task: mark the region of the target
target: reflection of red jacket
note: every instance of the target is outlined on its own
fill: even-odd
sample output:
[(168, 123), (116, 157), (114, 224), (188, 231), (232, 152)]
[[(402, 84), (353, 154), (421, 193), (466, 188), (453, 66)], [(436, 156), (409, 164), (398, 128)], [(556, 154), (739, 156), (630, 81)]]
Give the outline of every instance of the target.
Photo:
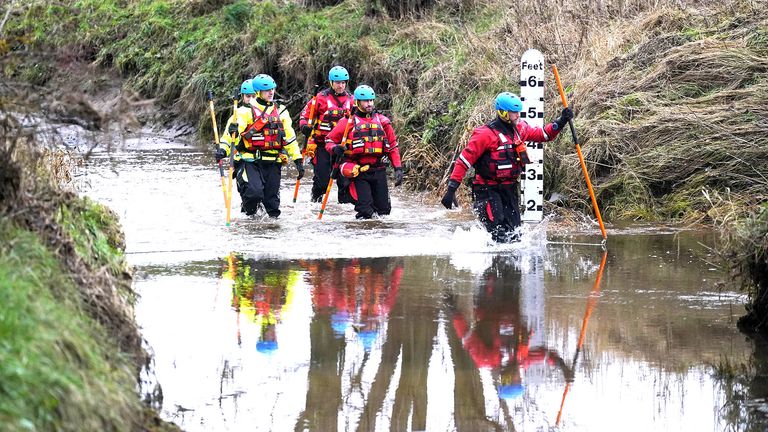
[(544, 347), (529, 348), (528, 338), (522, 338), (516, 344), (513, 336), (501, 336), (500, 331), (501, 320), (492, 321), (493, 319), (483, 322), (482, 311), (478, 311), (478, 320), (474, 330), (470, 330), (469, 325), (461, 314), (457, 314), (453, 319), (454, 328), (458, 337), (462, 339), (463, 348), (470, 354), (477, 368), (495, 368), (508, 364), (517, 364), (525, 369), (534, 364), (545, 363), (549, 365), (559, 365), (562, 361), (557, 353)]
[[(501, 143), (500, 132), (486, 125), (474, 129), (467, 145), (456, 160), (450, 179), (461, 183), (468, 169), (478, 163), (484, 155), (497, 149)], [(526, 141), (542, 142), (552, 140), (558, 135), (559, 131), (554, 129), (552, 122), (543, 128), (530, 126), (524, 121), (519, 121), (517, 125), (517, 133), (511, 130), (509, 126), (498, 126), (503, 123), (498, 118), (489, 124), (505, 130), (509, 129), (509, 133), (504, 135), (510, 140), (514, 140), (516, 144), (524, 149)], [(473, 183), (482, 185), (513, 184), (517, 179), (500, 181), (484, 178), (477, 174)]]
[(310, 282), (313, 286), (312, 300), (316, 313), (346, 312), (351, 316), (356, 313), (360, 319), (380, 317), (389, 313), (396, 300), (403, 271), (402, 265), (396, 266), (392, 271), (387, 282), (385, 275), (358, 259), (354, 259), (344, 266), (339, 265), (326, 268), (322, 265), (309, 265), (310, 277)]

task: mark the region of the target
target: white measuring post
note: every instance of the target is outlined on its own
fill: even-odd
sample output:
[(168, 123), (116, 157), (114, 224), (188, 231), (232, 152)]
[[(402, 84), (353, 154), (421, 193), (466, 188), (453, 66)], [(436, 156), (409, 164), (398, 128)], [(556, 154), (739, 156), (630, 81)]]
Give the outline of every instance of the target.
[[(533, 127), (544, 127), (544, 85), (545, 67), (543, 54), (535, 49), (529, 49), (522, 55), (520, 65), (520, 95), (523, 105), (523, 110), (520, 114), (520, 119), (525, 121)], [(526, 142), (528, 156), (531, 162), (527, 164), (524, 171), (521, 175), (521, 198), (522, 212), (521, 219), (525, 222), (540, 222), (543, 218), (543, 200), (544, 186), (543, 181), (544, 165), (544, 156), (543, 143)]]

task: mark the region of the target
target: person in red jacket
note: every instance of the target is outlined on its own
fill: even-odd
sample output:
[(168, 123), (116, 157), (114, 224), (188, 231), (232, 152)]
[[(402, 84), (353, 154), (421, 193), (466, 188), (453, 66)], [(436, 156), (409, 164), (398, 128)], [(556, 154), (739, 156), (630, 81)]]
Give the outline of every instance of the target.
[[(322, 199), (330, 179), (332, 169), (330, 153), (325, 149), (325, 138), (341, 118), (348, 116), (353, 106), (353, 95), (347, 91), (347, 83), (349, 79), (349, 72), (343, 66), (335, 66), (330, 69), (328, 77), (330, 87), (319, 92), (307, 103), (300, 115), (300, 129), (306, 138), (305, 156), (310, 157), (314, 168), (312, 195), (311, 200), (316, 202)], [(348, 190), (349, 181), (344, 179), (337, 183), (338, 189), (338, 199), (340, 203), (352, 203)]]
[(514, 230), (521, 225), (517, 184), (520, 174), (529, 160), (526, 151), (526, 141), (542, 142), (554, 139), (573, 116), (571, 108), (565, 108), (558, 119), (542, 128), (531, 126), (519, 118), (523, 103), (518, 96), (508, 92), (503, 92), (496, 97), (495, 104), (498, 116), (487, 124), (474, 129), (467, 145), (456, 160), (448, 182), (448, 188), (440, 203), (450, 210), (455, 203), (455, 193), (469, 168), (474, 167), (476, 174), (473, 183), (473, 209), (495, 242), (506, 242), (518, 240)]
[(354, 200), (357, 219), (370, 219), (374, 214), (387, 215), (391, 212), (391, 206), (386, 174), (386, 164), (381, 160), (384, 156), (388, 157), (395, 169), (395, 186), (399, 186), (403, 180), (403, 174), (396, 136), (389, 118), (374, 111), (375, 91), (367, 85), (361, 85), (354, 90), (355, 107), (350, 116), (341, 119), (325, 140), (326, 150), (334, 154), (340, 166), (340, 174), (351, 180), (349, 191)]

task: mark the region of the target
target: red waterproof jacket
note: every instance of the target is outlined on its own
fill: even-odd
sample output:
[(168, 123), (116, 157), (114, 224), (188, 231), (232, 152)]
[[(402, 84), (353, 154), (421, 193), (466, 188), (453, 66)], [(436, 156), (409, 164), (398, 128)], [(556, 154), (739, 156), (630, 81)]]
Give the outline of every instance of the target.
[(524, 168), (524, 164), (519, 156), (525, 151), (525, 142), (529, 141), (538, 142), (551, 141), (561, 132), (551, 123), (542, 128), (529, 126), (525, 121), (521, 120), (517, 123), (516, 130), (497, 117), (495, 120), (474, 130), (467, 145), (456, 160), (450, 179), (461, 183), (468, 169), (474, 166), (476, 173), (473, 183), (479, 185), (488, 185), (511, 184), (515, 183)]
[[(346, 136), (345, 146), (347, 159), (359, 165), (370, 165), (375, 169), (384, 155), (388, 156), (394, 168), (401, 168), (401, 161), (396, 136), (390, 120), (385, 116), (378, 113), (363, 116), (356, 110), (351, 119), (350, 129)], [(346, 117), (341, 119), (333, 130), (325, 137), (325, 144), (327, 152), (332, 152), (335, 146), (340, 145), (349, 121), (350, 117)]]
[[(300, 117), (300, 127), (308, 125), (312, 122), (315, 131), (313, 136), (315, 140), (316, 144), (323, 145), (325, 136), (332, 130), (340, 119), (348, 115), (350, 111), (354, 106), (354, 96), (348, 92), (338, 95), (331, 89), (325, 89), (319, 93), (307, 103), (301, 112)], [(313, 103), (315, 106), (314, 113), (312, 109)], [(309, 118), (311, 113), (314, 118)]]

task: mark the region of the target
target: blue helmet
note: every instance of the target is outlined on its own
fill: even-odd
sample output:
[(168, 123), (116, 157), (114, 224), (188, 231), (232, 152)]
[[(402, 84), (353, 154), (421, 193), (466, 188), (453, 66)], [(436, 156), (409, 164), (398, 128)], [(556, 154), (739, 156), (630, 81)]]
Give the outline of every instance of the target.
[(516, 95), (512, 93), (508, 92), (503, 92), (496, 96), (495, 102), (495, 106), (496, 110), (504, 111), (519, 112), (523, 110), (522, 102), (520, 98)]
[(247, 79), (249, 80), (246, 80), (241, 84), (240, 91), (241, 94), (250, 95), (255, 93), (251, 79)]
[(366, 352), (370, 352), (376, 340), (378, 335), (378, 331), (374, 330), (361, 330), (358, 336), (362, 343), (363, 347)]
[(257, 341), (256, 348), (259, 353), (269, 354), (277, 350), (278, 346), (277, 341), (271, 340), (265, 341)]
[(373, 100), (377, 97), (374, 91), (370, 86), (366, 85), (361, 85), (356, 88), (354, 92), (354, 96), (355, 100), (365, 101), (366, 100)]
[(498, 385), (498, 391), (499, 397), (503, 399), (513, 399), (517, 398), (523, 394), (524, 390), (524, 386), (521, 384), (508, 384), (506, 385)]
[(328, 77), (329, 81), (333, 82), (334, 81), (349, 81), (349, 73), (344, 67), (340, 66), (335, 66), (330, 69)]
[(350, 318), (348, 312), (336, 312), (331, 315), (331, 325), (335, 336), (342, 336), (345, 334), (350, 322)]
[(255, 76), (252, 80), (254, 90), (259, 91), (270, 90), (276, 88), (276, 83), (272, 77), (268, 75), (264, 74), (260, 74)]

